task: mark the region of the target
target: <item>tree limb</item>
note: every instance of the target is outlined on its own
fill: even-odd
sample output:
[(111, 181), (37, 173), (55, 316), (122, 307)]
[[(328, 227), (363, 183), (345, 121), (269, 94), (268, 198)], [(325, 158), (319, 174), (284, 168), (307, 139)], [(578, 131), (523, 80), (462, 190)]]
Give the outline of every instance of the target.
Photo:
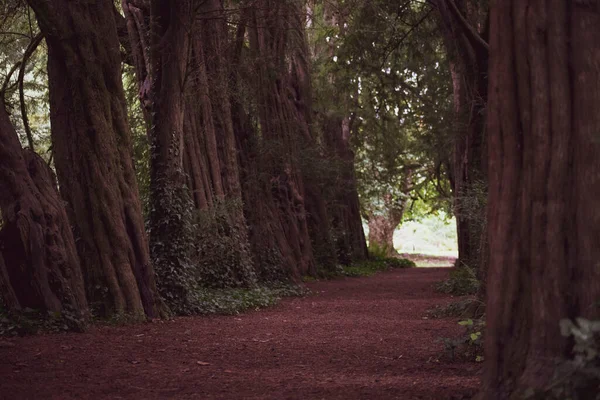
[(458, 20), (465, 31), (467, 35), (472, 41), (486, 52), (489, 52), (489, 45), (478, 33), (475, 29), (466, 19), (462, 14), (454, 2), (454, 0), (447, 0), (447, 2), (450, 6), (452, 12)]
[(10, 82), (10, 80), (14, 72), (20, 67), (21, 63), (21, 61), (19, 61), (10, 69), (0, 90), (0, 101), (1, 101), (5, 100), (3, 98)]
[(24, 86), (24, 78), (26, 66), (29, 59), (35, 51), (43, 38), (43, 33), (38, 33), (32, 40), (28, 46), (23, 56), (20, 66), (18, 78), (19, 92), (21, 114), (26, 135), (28, 140), (28, 144), (31, 151), (34, 151), (34, 145), (33, 138), (30, 127), (25, 103)]

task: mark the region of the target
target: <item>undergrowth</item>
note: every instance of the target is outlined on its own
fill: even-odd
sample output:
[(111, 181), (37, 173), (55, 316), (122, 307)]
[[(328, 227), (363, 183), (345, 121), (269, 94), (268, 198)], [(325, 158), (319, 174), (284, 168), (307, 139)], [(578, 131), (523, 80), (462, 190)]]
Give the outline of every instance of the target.
[[(259, 286), (251, 288), (234, 288), (222, 289), (198, 288), (192, 291), (190, 302), (193, 306), (192, 314), (209, 315), (235, 315), (250, 310), (254, 310), (275, 305), (284, 297), (298, 297), (308, 295), (311, 291), (304, 286), (289, 284), (278, 284), (267, 286)], [(47, 333), (56, 333), (83, 330), (82, 320), (74, 318), (68, 313), (43, 313), (37, 310), (26, 309), (17, 314), (9, 314), (0, 304), (0, 337), (11, 337)], [(143, 316), (134, 318), (126, 315), (115, 315), (108, 319), (102, 319), (92, 318), (90, 323), (114, 325), (125, 325), (140, 322)]]
[(306, 295), (311, 291), (302, 286), (285, 284), (275, 286), (261, 286), (253, 288), (241, 288), (217, 289), (201, 288), (195, 292), (194, 297), (195, 313), (203, 315), (213, 314), (226, 315), (234, 315), (249, 310), (254, 310), (275, 305), (284, 297), (298, 297)]
[(469, 298), (459, 300), (443, 306), (435, 306), (434, 308), (427, 311), (427, 317), (432, 318), (460, 318), (464, 319), (469, 318), (481, 318), (485, 312), (485, 303), (476, 298), (469, 297)]
[(342, 266), (342, 275), (352, 277), (370, 276), (378, 272), (385, 271), (390, 269), (405, 268), (411, 268), (416, 267), (416, 264), (410, 260), (406, 259), (392, 258), (379, 257), (367, 260), (348, 266)]
[(439, 292), (459, 296), (472, 295), (478, 292), (480, 284), (474, 269), (467, 266), (462, 266), (454, 269), (455, 270), (450, 271), (449, 278), (435, 285), (435, 289)]
[(82, 332), (85, 325), (82, 319), (67, 311), (63, 312), (42, 312), (38, 310), (27, 308), (18, 313), (10, 313), (0, 305), (0, 337), (6, 337), (23, 336), (41, 333), (55, 333), (73, 331)]
[(558, 360), (553, 378), (547, 387), (541, 390), (528, 389), (523, 395), (523, 399), (534, 400), (600, 400), (600, 321), (592, 321), (578, 317), (575, 321), (564, 319), (560, 321), (561, 334), (574, 342), (572, 357)]
[(484, 361), (483, 352), (483, 345), (485, 325), (485, 319), (483, 318), (462, 320), (458, 323), (465, 328), (465, 332), (457, 338), (440, 337), (438, 340), (443, 343), (446, 355), (450, 360), (466, 360), (480, 362)]

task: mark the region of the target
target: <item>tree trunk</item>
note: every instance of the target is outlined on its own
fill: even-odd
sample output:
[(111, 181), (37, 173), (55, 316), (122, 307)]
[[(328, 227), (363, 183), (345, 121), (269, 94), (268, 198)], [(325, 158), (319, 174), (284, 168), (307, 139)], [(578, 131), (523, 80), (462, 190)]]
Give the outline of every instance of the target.
[(394, 247), (393, 239), (393, 235), (400, 221), (397, 219), (393, 219), (383, 215), (370, 216), (368, 221), (369, 233), (369, 246), (373, 252), (373, 250), (378, 249), (374, 253), (381, 252), (387, 256), (396, 256), (398, 253)]
[(29, 150), (22, 149), (16, 132), (10, 121), (2, 100), (0, 100), (0, 207), (3, 224), (0, 234), (0, 293), (9, 311), (18, 311), (25, 307), (43, 311), (72, 313), (73, 318), (88, 318), (88, 309), (83, 280), (74, 240), (64, 205), (58, 193), (52, 171), (38, 155)]
[(257, 69), (256, 84), (258, 103), (258, 110), (262, 139), (266, 147), (266, 163), (270, 177), (273, 197), (278, 208), (280, 221), (285, 230), (285, 237), (293, 250), (299, 275), (317, 273), (308, 227), (304, 183), (298, 163), (298, 148), (306, 132), (303, 126), (303, 122), (298, 120), (296, 108), (291, 99), (293, 90), (286, 60), (286, 51), (289, 45), (289, 36), (292, 32), (290, 20), (294, 8), (281, 2), (270, 0), (259, 0), (251, 10), (253, 19), (250, 24), (250, 43)]
[(90, 305), (101, 315), (125, 313), (153, 317), (160, 313), (160, 301), (155, 288), (154, 272), (151, 264), (139, 197), (132, 161), (132, 152), (121, 76), (119, 43), (113, 7), (110, 2), (97, 2), (54, 0), (30, 0), (47, 43), (52, 141), (58, 178), (62, 195), (70, 207), (71, 219), (76, 228), (78, 248), (82, 263)]
[(335, 116), (325, 115), (323, 119), (323, 126), (324, 142), (332, 157), (340, 161), (341, 182), (335, 189), (334, 197), (328, 206), (332, 217), (332, 227), (336, 241), (337, 256), (340, 263), (348, 265), (355, 261), (365, 260), (368, 256), (368, 250), (360, 210), (360, 206), (354, 164), (354, 153), (350, 147), (349, 141), (351, 128), (349, 118), (339, 118)]
[[(442, 20), (443, 31), (450, 62), (450, 68), (453, 84), (456, 135), (453, 153), (453, 186), (454, 210), (457, 222), (457, 232), (459, 259), (458, 266), (465, 265), (476, 269), (481, 279), (485, 277), (485, 264), (487, 252), (485, 238), (485, 219), (487, 183), (486, 179), (487, 161), (484, 155), (486, 150), (485, 117), (485, 110), (487, 99), (487, 73), (488, 51), (474, 35), (487, 36), (481, 27), (481, 13), (483, 7), (470, 0), (455, 1), (455, 6), (450, 5), (450, 0), (438, 0), (437, 4)], [(462, 13), (463, 22), (457, 12)]]
[[(600, 319), (600, 308), (592, 306), (600, 299), (600, 208), (597, 203), (600, 195), (600, 43), (598, 39), (599, 15), (596, 2), (572, 1), (535, 2), (531, 0), (513, 0), (492, 3), (491, 33), (490, 98), (488, 110), (489, 153), (489, 204), (488, 217), (490, 254), (487, 302), (486, 363), (481, 398), (488, 400), (516, 398), (523, 388), (541, 389), (552, 380), (556, 359), (570, 355), (574, 342), (560, 335), (559, 320), (563, 318)], [(597, 388), (586, 395), (596, 396)]]
[(248, 72), (244, 68), (247, 62), (242, 64), (242, 60), (246, 30), (251, 12), (247, 8), (241, 15), (233, 45), (229, 83), (229, 88), (233, 128), (235, 133), (239, 164), (245, 217), (249, 227), (249, 240), (259, 281), (265, 282), (278, 281), (300, 281), (301, 277), (293, 248), (287, 238), (270, 180), (264, 177), (271, 172), (267, 164), (263, 145), (248, 110), (245, 109), (240, 96), (243, 90)]
[(337, 266), (338, 262), (336, 249), (332, 234), (332, 229), (328, 209), (323, 192), (327, 189), (323, 178), (315, 169), (314, 163), (321, 164), (326, 161), (327, 153), (323, 154), (317, 147), (317, 139), (312, 127), (313, 123), (312, 90), (311, 84), (310, 57), (306, 32), (306, 14), (303, 6), (305, 2), (301, 1), (295, 1), (288, 4), (288, 15), (290, 27), (288, 32), (290, 53), (290, 94), (292, 98), (296, 114), (295, 118), (300, 129), (297, 134), (300, 150), (308, 160), (301, 164), (302, 175), (305, 191), (305, 200), (304, 204), (307, 214), (307, 223), (315, 260), (317, 267), (332, 272)]
[(194, 267), (191, 259), (195, 237), (193, 226), (193, 204), (184, 173), (184, 154), (185, 90), (190, 78), (190, 50), (192, 45), (193, 7), (192, 1), (188, 0), (174, 2), (166, 0), (151, 0), (150, 5), (150, 62), (148, 68), (149, 89), (147, 93), (147, 103), (151, 109), (152, 122), (149, 134), (151, 143), (150, 186), (151, 209), (149, 217), (150, 239), (150, 247), (159, 280), (159, 289), (161, 294), (171, 308), (178, 314), (188, 314), (193, 312), (191, 294), (195, 284)]

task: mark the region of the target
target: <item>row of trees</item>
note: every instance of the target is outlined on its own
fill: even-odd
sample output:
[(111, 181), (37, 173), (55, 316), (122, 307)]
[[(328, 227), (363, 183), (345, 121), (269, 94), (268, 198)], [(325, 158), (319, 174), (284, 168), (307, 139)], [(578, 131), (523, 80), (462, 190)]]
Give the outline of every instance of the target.
[[(194, 295), (199, 287), (249, 287), (261, 282), (298, 281), (302, 275), (319, 273), (367, 257), (349, 143), (344, 131), (345, 115), (314, 114), (310, 59), (304, 1), (249, 0), (240, 2), (206, 1), (161, 1), (85, 2), (33, 0), (25, 4), (16, 0), (5, 9), (5, 31), (17, 31), (14, 59), (23, 47), (29, 49), (44, 39), (47, 62), (47, 89), (50, 113), (52, 162), (57, 174), (33, 151), (33, 140), (22, 150), (16, 129), (22, 123), (9, 115), (16, 92), (10, 73), (5, 78), (1, 117), (2, 156), (0, 160), (2, 221), (0, 280), (5, 305), (12, 310), (30, 308), (88, 316), (90, 311), (105, 317), (120, 314), (153, 318), (170, 311), (182, 314), (194, 313)], [(133, 167), (141, 164), (132, 144), (132, 126), (147, 133), (149, 169)], [(138, 110), (129, 109), (122, 78), (135, 84)], [(25, 65), (27, 59), (16, 59), (13, 65)], [(138, 182), (147, 201), (142, 204)], [(224, 7), (236, 7), (234, 14)], [(139, 119), (127, 118), (137, 112)]]
[[(12, 0), (3, 5), (3, 39), (9, 37), (2, 97), (8, 100), (0, 108), (0, 202), (3, 224), (0, 234), (0, 289), (6, 306), (13, 310), (29, 307), (86, 316), (90, 310), (105, 316), (123, 313), (140, 317), (158, 317), (169, 309), (180, 314), (194, 313), (194, 295), (199, 287), (237, 287), (319, 273), (367, 256), (361, 212), (370, 225), (371, 241), (389, 249), (393, 230), (413, 199), (450, 200), (458, 224), (459, 266), (474, 267), (483, 283), (480, 295), (487, 303), (486, 366), (481, 399), (505, 399), (527, 388), (543, 388), (552, 375), (555, 357), (570, 353), (574, 344), (559, 334), (560, 318), (600, 318), (596, 304), (600, 297), (600, 209), (596, 205), (600, 192), (599, 116), (600, 44), (596, 39), (600, 16), (593, 1), (519, 1), (431, 0), (427, 1), (301, 0), (123, 0), (120, 4), (58, 0)], [(37, 87), (24, 76), (47, 79), (51, 126), (51, 152), (57, 180), (45, 161), (32, 151), (49, 147), (27, 127), (40, 110), (25, 95)], [(47, 60), (47, 75), (29, 67)]]
[[(480, 296), (486, 303), (486, 367), (480, 399), (519, 398), (526, 390), (547, 388), (556, 377), (556, 359), (573, 357), (573, 341), (561, 335), (560, 319), (600, 319), (600, 234), (598, 230), (600, 176), (598, 98), (600, 47), (596, 38), (600, 17), (595, 2), (575, 1), (502, 1), (442, 0), (394, 2), (395, 1), (337, 1), (346, 22), (342, 43), (336, 55), (352, 112), (358, 121), (354, 133), (360, 191), (364, 216), (369, 223), (371, 241), (392, 248), (392, 234), (408, 204), (416, 197), (450, 198), (458, 229), (459, 267), (473, 268), (482, 282)], [(579, 395), (595, 397), (597, 386), (579, 388)]]

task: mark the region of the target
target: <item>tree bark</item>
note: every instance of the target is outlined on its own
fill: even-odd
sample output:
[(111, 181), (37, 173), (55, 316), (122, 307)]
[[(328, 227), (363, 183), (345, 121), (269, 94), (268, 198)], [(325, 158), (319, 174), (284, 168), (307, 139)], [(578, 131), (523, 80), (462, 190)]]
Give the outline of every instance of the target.
[(306, 196), (304, 183), (298, 163), (298, 146), (303, 140), (302, 135), (306, 134), (302, 121), (298, 121), (296, 108), (291, 99), (291, 80), (286, 63), (286, 51), (289, 45), (289, 37), (291, 25), (290, 18), (294, 8), (283, 3), (270, 0), (259, 0), (251, 10), (252, 17), (250, 33), (250, 43), (257, 69), (256, 84), (258, 103), (258, 112), (263, 143), (268, 146), (267, 155), (270, 160), (266, 160), (269, 171), (273, 197), (279, 209), (279, 218), (285, 230), (285, 237), (293, 250), (299, 275), (316, 274), (316, 266), (310, 239), (305, 201)]
[(332, 227), (336, 241), (336, 246), (338, 261), (347, 266), (353, 262), (363, 260), (368, 257), (368, 250), (360, 210), (360, 204), (354, 167), (354, 155), (349, 142), (351, 131), (349, 118), (340, 118), (333, 115), (324, 115), (323, 120), (323, 129), (324, 143), (331, 156), (340, 161), (341, 182), (335, 189), (335, 195), (328, 205), (332, 220)]
[(245, 217), (249, 227), (249, 240), (259, 281), (265, 282), (290, 280), (299, 282), (301, 278), (294, 249), (288, 240), (276, 201), (271, 181), (265, 178), (270, 172), (262, 141), (247, 109), (245, 108), (240, 94), (248, 80), (248, 72), (245, 68), (249, 60), (243, 59), (245, 37), (251, 12), (249, 8), (242, 12), (231, 51), (231, 66), (229, 80), (229, 88), (233, 127), (236, 140)]
[(0, 100), (0, 209), (2, 213), (3, 226), (0, 232), (0, 294), (9, 311), (18, 311), (25, 308), (54, 312), (71, 312), (72, 316), (82, 318), (80, 328), (88, 315), (88, 308), (83, 280), (74, 240), (63, 201), (58, 194), (53, 173), (43, 160), (36, 154), (29, 150), (22, 149), (16, 132), (10, 121), (2, 100)]
[(368, 221), (369, 233), (369, 245), (371, 249), (377, 249), (383, 252), (387, 256), (393, 256), (398, 254), (394, 246), (393, 239), (393, 235), (401, 220), (396, 218), (392, 218), (384, 215), (377, 215), (373, 216), (370, 216)]
[(476, 269), (481, 279), (485, 279), (485, 265), (487, 253), (485, 238), (485, 217), (487, 184), (486, 180), (487, 161), (484, 155), (486, 151), (485, 112), (487, 97), (487, 77), (488, 49), (481, 43), (484, 39), (474, 39), (473, 34), (487, 36), (480, 26), (482, 7), (469, 0), (456, 1), (452, 0), (439, 0), (436, 2), (442, 21), (443, 32), (450, 63), (450, 68), (453, 84), (456, 135), (453, 153), (453, 186), (454, 210), (457, 223), (457, 232), (459, 259), (458, 266), (465, 265)]
[(29, 3), (34, 10), (48, 47), (48, 74), (50, 94), (50, 116), (52, 128), (52, 141), (58, 178), (62, 195), (69, 205), (70, 217), (76, 228), (78, 248), (84, 271), (90, 305), (101, 315), (125, 313), (154, 317), (160, 314), (160, 300), (156, 292), (153, 268), (151, 264), (139, 197), (132, 161), (131, 141), (121, 77), (119, 44), (113, 6), (110, 2), (99, 2), (52, 0), (30, 0)]
[(559, 319), (580, 317), (600, 319), (600, 308), (592, 306), (600, 297), (600, 163), (600, 42), (597, 37), (600, 18), (596, 2), (513, 0), (493, 3), (491, 11), (491, 32), (490, 97), (488, 110), (489, 154), (489, 203), (488, 216), (490, 255), (487, 302), (486, 367), (480, 398), (488, 400), (517, 398), (524, 389), (542, 389), (552, 378), (556, 359), (570, 355), (574, 342), (560, 335)]

